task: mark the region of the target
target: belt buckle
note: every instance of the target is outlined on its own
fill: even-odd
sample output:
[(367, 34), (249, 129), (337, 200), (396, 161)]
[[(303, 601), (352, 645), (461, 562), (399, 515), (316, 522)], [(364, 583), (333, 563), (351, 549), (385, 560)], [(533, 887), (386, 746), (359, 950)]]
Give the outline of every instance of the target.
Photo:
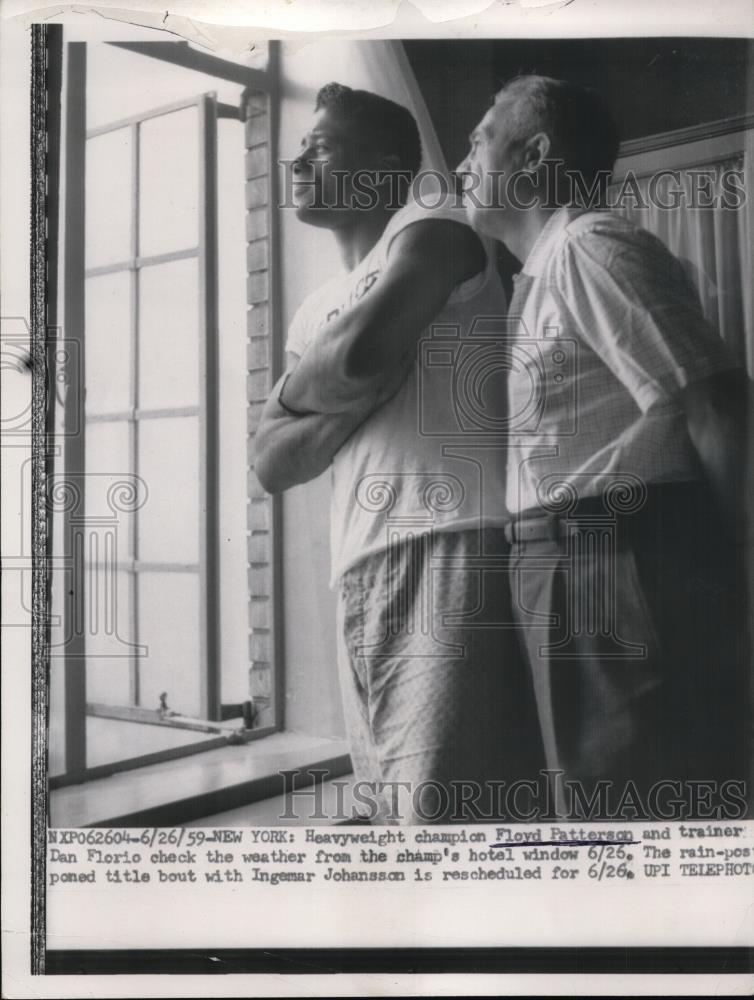
[(549, 541), (556, 542), (560, 541), (560, 518), (555, 514), (549, 514), (546, 515), (548, 532), (547, 537)]
[(519, 532), (518, 527), (521, 520), (520, 518), (514, 518), (506, 523), (505, 532), (509, 544), (514, 545), (521, 543), (525, 540)]
[[(514, 544), (541, 539), (558, 542), (560, 538), (560, 518), (556, 515), (548, 513), (541, 517), (512, 519), (506, 526), (506, 536), (510, 544)], [(538, 523), (544, 522), (546, 526), (546, 532), (543, 536), (531, 531), (532, 527)], [(529, 532), (519, 530), (519, 526), (525, 524), (530, 528)]]

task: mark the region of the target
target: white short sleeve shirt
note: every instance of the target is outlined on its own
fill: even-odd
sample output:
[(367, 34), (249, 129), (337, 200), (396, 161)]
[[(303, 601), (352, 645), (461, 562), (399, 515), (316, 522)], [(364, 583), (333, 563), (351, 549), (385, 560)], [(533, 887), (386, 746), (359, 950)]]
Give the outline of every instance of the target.
[(566, 488), (573, 497), (597, 496), (626, 474), (647, 483), (693, 480), (700, 474), (678, 393), (687, 385), (735, 366), (721, 339), (703, 317), (695, 291), (679, 262), (654, 235), (609, 212), (560, 209), (549, 219), (521, 271), (531, 282), (519, 318), (511, 316), (512, 360), (508, 391), (510, 438), (506, 502), (512, 513), (545, 505)]
[[(487, 353), (487, 342), (474, 337), (474, 321), (487, 318), (501, 331), (505, 323), (506, 299), (491, 255), (484, 270), (456, 288), (420, 340), (414, 364), (400, 390), (365, 421), (335, 455), (332, 467), (331, 534), (332, 585), (341, 574), (366, 556), (388, 548), (404, 535), (502, 525), (509, 519), (505, 504), (505, 394), (482, 382), (478, 399), (475, 389), (473, 355)], [(301, 356), (322, 325), (368, 294), (384, 273), (393, 239), (408, 225), (437, 218), (468, 225), (462, 205), (452, 195), (434, 204), (411, 202), (394, 214), (376, 245), (353, 271), (336, 276), (304, 301), (290, 326), (286, 349)], [(466, 386), (468, 372), (473, 379), (471, 389)]]

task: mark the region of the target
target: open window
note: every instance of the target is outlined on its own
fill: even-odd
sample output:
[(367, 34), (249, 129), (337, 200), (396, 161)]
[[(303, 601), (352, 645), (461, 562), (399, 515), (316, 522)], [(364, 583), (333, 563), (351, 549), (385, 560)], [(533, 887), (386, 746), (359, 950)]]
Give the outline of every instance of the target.
[(261, 69), (207, 55), (182, 42), (67, 43), (64, 52), (61, 276), (63, 325), (56, 348), (51, 428), (58, 444), (48, 485), (53, 571), (49, 769), (52, 788), (272, 733), (283, 723), (275, 687), (283, 666), (275, 651), (274, 513), (271, 499), (259, 494), (248, 471), (247, 449), (255, 415), (269, 388), (273, 365), (270, 266), (271, 60)]

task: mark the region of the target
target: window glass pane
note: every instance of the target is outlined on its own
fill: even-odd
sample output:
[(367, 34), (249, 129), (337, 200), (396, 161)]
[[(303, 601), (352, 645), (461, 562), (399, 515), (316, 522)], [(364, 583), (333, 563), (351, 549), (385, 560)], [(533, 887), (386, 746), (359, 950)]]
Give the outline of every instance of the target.
[[(99, 565), (95, 583), (89, 591), (86, 678), (86, 702), (124, 706), (132, 704), (130, 677), (130, 658), (133, 652), (129, 642), (132, 638), (130, 578), (132, 574), (122, 571), (114, 571), (111, 566)], [(90, 579), (94, 579), (90, 568)]]
[(196, 246), (198, 242), (198, 115), (196, 107), (192, 107), (146, 120), (140, 126), (139, 227), (139, 252), (142, 257)]
[[(90, 422), (86, 423), (86, 474), (84, 484), (86, 512), (87, 518), (107, 519), (91, 531), (97, 534), (97, 541), (87, 541), (88, 546), (97, 544), (97, 559), (105, 561), (105, 544), (111, 547), (107, 559), (123, 560), (132, 556), (131, 538), (134, 526), (133, 519), (138, 516), (137, 508), (144, 500), (144, 487), (139, 485), (131, 470), (129, 447), (129, 424), (125, 421)], [(111, 535), (111, 540), (106, 543), (105, 535)], [(92, 558), (87, 551), (85, 559)]]
[(145, 419), (138, 422), (138, 467), (148, 492), (148, 499), (139, 513), (139, 559), (149, 561), (188, 563), (198, 563), (199, 503), (199, 455), (198, 418), (193, 417)]
[[(158, 107), (184, 100), (189, 100), (204, 92), (216, 92), (219, 101), (238, 106), (241, 102), (243, 86), (215, 76), (148, 56), (142, 52), (127, 51), (107, 43), (90, 43), (87, 47), (87, 126), (93, 128), (134, 115), (147, 113)], [(266, 61), (266, 44), (255, 39), (253, 51), (238, 56), (238, 61), (255, 68), (264, 68)], [(207, 56), (206, 46), (177, 41), (169, 44), (176, 50), (193, 48), (200, 53), (200, 62)], [(117, 28), (120, 36), (122, 21)]]
[(196, 259), (185, 259), (164, 264), (146, 267), (139, 271), (139, 407), (146, 408), (197, 405), (199, 401), (199, 359), (198, 316), (199, 311), (198, 268)]
[[(129, 444), (129, 426), (127, 420), (114, 420), (96, 421), (88, 420), (86, 424), (86, 463), (87, 477), (100, 476), (106, 477), (130, 473)], [(89, 502), (89, 494), (87, 494), (87, 513), (103, 515), (106, 511), (106, 493), (109, 483), (92, 486), (92, 499), (96, 501), (93, 508)], [(102, 493), (101, 501), (96, 495)]]
[(131, 308), (130, 293), (130, 272), (119, 272), (86, 279), (86, 315), (85, 366), (87, 414), (111, 412), (127, 409), (130, 405), (131, 382), (130, 371)]
[(131, 165), (131, 128), (123, 128), (86, 140), (86, 232), (85, 259), (87, 268), (123, 261), (130, 257), (131, 249), (132, 174)]
[(161, 693), (166, 693), (168, 707), (179, 714), (198, 715), (200, 711), (200, 631), (199, 576), (194, 573), (166, 573), (142, 571), (138, 574), (139, 600), (140, 641), (148, 646), (148, 655), (139, 661), (141, 704), (144, 708), (159, 707)]

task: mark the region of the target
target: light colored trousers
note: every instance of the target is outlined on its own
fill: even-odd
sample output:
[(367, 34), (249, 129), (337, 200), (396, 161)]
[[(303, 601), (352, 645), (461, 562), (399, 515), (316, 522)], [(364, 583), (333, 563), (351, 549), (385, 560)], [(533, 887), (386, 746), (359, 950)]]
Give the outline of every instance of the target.
[(480, 556), (505, 555), (509, 549), (501, 528), (449, 531), (410, 538), (390, 549), (367, 557), (341, 577), (338, 613), (338, 655), (343, 701), (359, 801), (359, 782), (370, 783), (361, 808), (375, 824), (491, 821), (499, 817), (499, 783), (536, 778), (544, 762), (531, 682), (513, 622), (508, 574), (504, 565), (486, 569)]

